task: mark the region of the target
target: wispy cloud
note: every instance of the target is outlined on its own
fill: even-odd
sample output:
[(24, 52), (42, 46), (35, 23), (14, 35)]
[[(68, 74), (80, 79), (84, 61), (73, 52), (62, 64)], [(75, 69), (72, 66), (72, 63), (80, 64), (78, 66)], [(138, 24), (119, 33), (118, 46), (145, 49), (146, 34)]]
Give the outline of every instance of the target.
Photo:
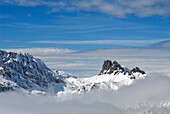
[(85, 31), (78, 31), (66, 32), (69, 33), (89, 33), (95, 32), (106, 31), (115, 30), (119, 30), (123, 29), (121, 30), (126, 29), (137, 29), (150, 28), (157, 27), (155, 26), (145, 26), (141, 27), (120, 27), (118, 28), (114, 27), (108, 28), (98, 29)]
[(0, 1), (0, 4), (8, 4), (22, 6), (28, 6), (32, 7), (45, 5), (46, 6), (56, 6), (57, 4), (57, 2), (48, 1), (42, 0), (35, 0), (37, 1), (33, 0), (2, 0), (4, 1)]
[(61, 1), (63, 0), (58, 1), (54, 1), (38, 0), (2, 0), (4, 1), (0, 1), (0, 3), (1, 5), (8, 4), (14, 5), (31, 7), (42, 6), (46, 6), (51, 8), (52, 9), (48, 12), (59, 12), (65, 10), (65, 11), (74, 12), (86, 11), (91, 12), (99, 12), (104, 13), (118, 17), (123, 18), (130, 14), (133, 14), (140, 17), (148, 17), (156, 15), (161, 16), (170, 16), (170, 11), (169, 13), (170, 7), (170, 1), (168, 0), (109, 0), (111, 1), (105, 0), (85, 0), (87, 1), (81, 0), (67, 0)]
[(81, 41), (83, 40), (79, 41), (75, 41), (71, 40), (70, 41), (66, 40), (58, 41), (32, 41), (28, 43), (42, 43), (46, 44), (44, 43), (49, 44), (69, 44), (78, 45), (82, 44), (84, 45), (89, 44), (94, 45), (92, 44), (99, 45), (110, 45), (115, 46), (113, 45), (127, 46), (131, 46), (133, 47), (138, 46), (136, 47), (141, 46), (148, 46), (152, 44), (157, 43), (161, 41), (165, 41), (161, 39), (162, 40), (93, 40)]
[(25, 53), (29, 53), (35, 55), (54, 55), (59, 54), (72, 53), (77, 51), (73, 50), (67, 49), (53, 48), (20, 48), (16, 49), (6, 49), (4, 50), (16, 52), (21, 53), (19, 52)]
[(15, 42), (20, 42), (22, 41), (10, 40), (0, 40), (0, 41), (5, 42), (10, 42), (17, 43)]
[[(94, 29), (105, 26), (107, 25), (95, 25), (91, 26), (87, 25), (83, 25), (83, 28), (82, 27), (82, 25), (78, 25), (74, 24), (72, 25), (62, 24), (64, 25), (60, 24), (62, 25), (56, 24), (42, 24), (28, 23), (12, 23), (8, 24), (0, 24), (0, 26), (4, 27), (19, 28), (23, 30), (24, 29), (32, 30), (35, 29), (69, 29), (67, 30), (79, 29)], [(70, 33), (72, 32), (67, 32)]]
[(56, 25), (44, 25), (29, 23), (13, 23), (11, 24), (0, 24), (2, 26), (10, 27), (19, 28), (29, 28), (27, 29), (31, 28), (29, 29), (38, 28), (55, 28), (59, 27)]

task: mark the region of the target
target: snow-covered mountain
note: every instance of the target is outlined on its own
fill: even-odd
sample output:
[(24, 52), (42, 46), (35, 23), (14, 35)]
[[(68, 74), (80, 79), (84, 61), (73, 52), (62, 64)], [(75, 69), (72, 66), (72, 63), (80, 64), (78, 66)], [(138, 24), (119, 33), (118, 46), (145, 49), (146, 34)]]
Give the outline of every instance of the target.
[(24, 90), (30, 91), (35, 90), (45, 91), (46, 93), (51, 86), (58, 85), (62, 83), (64, 84), (64, 83), (60, 77), (60, 72), (56, 72), (56, 73), (50, 69), (39, 59), (33, 57), (32, 55), (28, 54), (19, 54), (11, 52), (1, 51), (0, 52), (0, 90), (3, 91), (14, 90), (22, 88)]
[(65, 94), (79, 93), (80, 94), (86, 92), (88, 92), (94, 90), (116, 90), (120, 87), (124, 85), (128, 85), (132, 83), (135, 79), (145, 78), (146, 77), (146, 73), (138, 68), (139, 67), (136, 67), (131, 70), (125, 67), (123, 67), (117, 62), (116, 61), (112, 62), (110, 60), (104, 61), (104, 63), (101, 71), (98, 75), (88, 78), (78, 78), (68, 73), (66, 73), (62, 71), (52, 70), (45, 65), (41, 60), (33, 57), (32, 55), (28, 54), (20, 54), (12, 52), (8, 52), (0, 50), (0, 92), (9, 91), (13, 90), (16, 91), (21, 91), (33, 94), (46, 94), (51, 93), (60, 95)]
[[(135, 79), (142, 79), (146, 77), (146, 73), (137, 67), (136, 67), (131, 70), (125, 67), (122, 67), (117, 61), (113, 61), (107, 60), (106, 62), (105, 60), (101, 71), (98, 75), (88, 78), (73, 78), (75, 77), (66, 78), (65, 80), (67, 83), (67, 89), (68, 89), (72, 89), (73, 94), (75, 92), (81, 93), (88, 92), (92, 90), (116, 90), (120, 87), (124, 85), (128, 85), (132, 84)], [(63, 93), (62, 91), (58, 93)], [(67, 92), (67, 91), (64, 91), (64, 93)], [(69, 93), (70, 91), (68, 90), (68, 91)]]

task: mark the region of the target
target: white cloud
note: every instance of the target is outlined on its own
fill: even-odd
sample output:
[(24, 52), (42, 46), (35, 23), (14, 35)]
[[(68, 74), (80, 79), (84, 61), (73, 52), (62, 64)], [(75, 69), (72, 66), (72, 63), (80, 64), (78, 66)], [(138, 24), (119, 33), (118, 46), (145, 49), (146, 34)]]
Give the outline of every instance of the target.
[(5, 42), (20, 42), (22, 41), (10, 40), (0, 40), (0, 41)]
[(5, 49), (6, 51), (10, 51), (20, 53), (20, 52), (23, 53), (29, 53), (36, 56), (39, 55), (37, 56), (47, 55), (45, 56), (52, 55), (63, 54), (68, 53), (72, 53), (77, 51), (68, 49), (52, 48), (19, 48), (17, 49)]
[(143, 46), (147, 46), (157, 43), (161, 41), (164, 41), (162, 40), (96, 40), (80, 41), (75, 41), (77, 40), (73, 41), (74, 40), (70, 41), (64, 40), (62, 42), (62, 40), (60, 41), (32, 41), (28, 43), (40, 43), (55, 44), (74, 44), (78, 45), (83, 44), (90, 44), (105, 45), (112, 45), (114, 48), (114, 45), (126, 46), (137, 47)]
[(0, 1), (0, 4), (9, 4), (21, 6), (27, 6), (31, 7), (40, 6), (46, 6), (51, 7), (51, 11), (49, 12), (57, 12), (65, 10), (65, 11), (69, 11), (73, 12), (74, 11), (78, 12), (80, 11), (95, 12), (99, 12), (104, 13), (118, 17), (125, 17), (130, 14), (133, 14), (140, 17), (148, 17), (156, 15), (161, 16), (169, 16), (170, 14), (169, 12), (170, 8), (170, 1), (168, 0), (85, 0), (87, 1), (81, 0), (63, 0), (55, 1), (37, 0), (2, 0), (4, 1)]
[(166, 41), (159, 42), (153, 45), (155, 47), (161, 47), (166, 48), (170, 48), (170, 40), (166, 40)]
[(142, 27), (125, 27), (115, 28), (117, 27), (108, 28), (98, 29), (85, 31), (77, 31), (67, 32), (70, 33), (86, 33), (97, 32), (104, 31), (117, 30), (131, 29), (139, 29), (148, 28), (152, 28), (156, 26), (144, 26)]
[(39, 96), (23, 95), (15, 93), (0, 93), (0, 113), (5, 114), (57, 114), (55, 113), (64, 114), (101, 114), (105, 113), (112, 114), (142, 114), (146, 113), (147, 114), (151, 113), (156, 114), (170, 114), (170, 93), (169, 89), (170, 85), (170, 78), (165, 76), (159, 75), (150, 75), (147, 79), (143, 80), (139, 80), (132, 85), (120, 88), (118, 91), (94, 91), (90, 93), (82, 95), (75, 95), (77, 94), (66, 96), (59, 96), (61, 97), (53, 96)]

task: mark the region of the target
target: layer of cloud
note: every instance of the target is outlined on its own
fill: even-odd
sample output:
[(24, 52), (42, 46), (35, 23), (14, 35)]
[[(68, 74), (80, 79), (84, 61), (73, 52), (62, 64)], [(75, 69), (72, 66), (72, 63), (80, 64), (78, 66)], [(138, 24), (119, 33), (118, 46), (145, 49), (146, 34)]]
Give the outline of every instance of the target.
[(165, 74), (170, 76), (170, 71), (169, 69), (170, 63), (166, 61), (170, 61), (170, 56), (169, 49), (167, 48), (107, 48), (92, 50), (82, 51), (78, 51), (66, 49), (36, 48), (29, 48), (27, 49), (8, 49), (8, 51), (23, 52), (31, 53), (32, 55), (41, 59), (51, 68), (59, 70), (63, 70), (67, 72), (73, 73), (75, 75), (79, 77), (93, 76), (99, 73), (102, 67), (103, 61), (107, 60), (108, 59), (113, 60), (117, 60), (120, 64), (129, 68), (130, 69), (137, 66), (142, 69), (148, 73), (156, 73)]
[(157, 47), (170, 48), (170, 40), (165, 40), (167, 41), (164, 41), (154, 44), (153, 47)]
[(94, 91), (90, 93), (82, 95), (75, 95), (77, 94), (66, 96), (33, 96), (23, 95), (15, 93), (0, 93), (0, 109), (1, 113), (6, 114), (48, 114), (46, 113), (55, 114), (57, 113), (62, 114), (97, 114), (101, 114), (105, 113), (112, 114), (148, 114), (150, 113), (155, 114), (169, 114), (170, 112), (170, 89), (169, 91), (170, 83), (170, 78), (166, 76), (159, 75), (155, 75), (153, 74), (146, 79), (144, 80), (140, 80), (136, 81), (133, 85), (125, 87), (120, 88), (118, 91)]
[(156, 15), (161, 16), (170, 16), (169, 9), (170, 11), (170, 1), (168, 0), (125, 0), (85, 0), (87, 1), (81, 0), (60, 0), (55, 1), (39, 0), (2, 0), (4, 1), (0, 1), (1, 6), (2, 5), (6, 4), (10, 4), (14, 5), (31, 7), (42, 6), (47, 6), (51, 8), (51, 11), (49, 12), (57, 12), (65, 10), (65, 11), (74, 12), (86, 11), (87, 12), (99, 12), (104, 13), (118, 17), (125, 17), (129, 15), (129, 14), (133, 14), (140, 17), (148, 17)]

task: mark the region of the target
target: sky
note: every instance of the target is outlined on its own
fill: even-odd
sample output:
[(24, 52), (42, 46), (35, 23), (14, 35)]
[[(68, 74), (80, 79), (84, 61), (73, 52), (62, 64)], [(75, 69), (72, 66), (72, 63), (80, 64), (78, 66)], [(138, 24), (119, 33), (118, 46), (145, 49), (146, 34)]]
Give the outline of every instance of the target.
[(60, 48), (76, 50), (85, 50), (101, 48), (116, 47), (147, 47), (160, 42), (165, 41), (170, 39), (170, 0), (103, 0), (0, 0), (0, 48), (4, 49), (17, 48), (31, 48), (35, 47), (48, 48), (46, 47)]

